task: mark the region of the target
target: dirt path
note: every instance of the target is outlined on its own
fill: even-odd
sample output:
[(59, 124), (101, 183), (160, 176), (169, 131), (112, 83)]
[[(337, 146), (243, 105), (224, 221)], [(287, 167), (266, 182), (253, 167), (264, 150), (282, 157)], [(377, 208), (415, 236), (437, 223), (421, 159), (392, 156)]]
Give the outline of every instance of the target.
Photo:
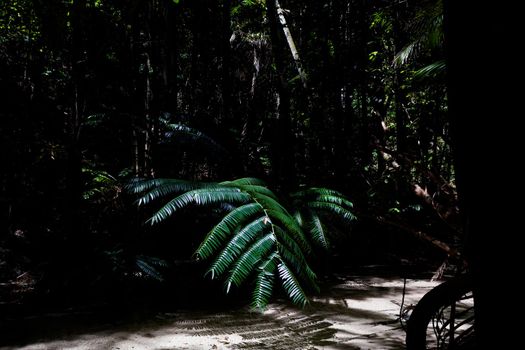
[[(220, 313), (203, 313), (187, 312), (158, 314), (157, 319), (134, 327), (108, 326), (104, 331), (79, 335), (66, 336), (61, 339), (45, 340), (20, 347), (0, 347), (1, 350), (15, 349), (32, 350), (107, 350), (116, 350), (227, 349), (320, 349), (333, 350), (356, 349), (403, 349), (404, 333), (398, 320), (404, 280), (397, 278), (353, 277), (329, 290), (326, 295), (315, 298), (306, 310), (297, 310), (283, 303), (272, 304), (264, 314), (250, 312), (244, 309)], [(413, 304), (436, 283), (420, 280), (407, 280), (405, 301), (405, 305)]]

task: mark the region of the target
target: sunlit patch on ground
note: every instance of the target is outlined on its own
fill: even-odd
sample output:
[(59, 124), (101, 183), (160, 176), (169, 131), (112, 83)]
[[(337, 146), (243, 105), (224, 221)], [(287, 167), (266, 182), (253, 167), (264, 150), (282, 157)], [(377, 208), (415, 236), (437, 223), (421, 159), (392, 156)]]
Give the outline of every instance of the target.
[[(405, 334), (398, 319), (403, 290), (403, 278), (352, 277), (328, 290), (320, 296), (313, 298), (311, 305), (304, 310), (299, 310), (282, 303), (274, 303), (263, 313), (255, 313), (245, 309), (215, 313), (193, 312), (161, 313), (157, 315), (155, 320), (148, 320), (142, 324), (130, 326), (106, 326), (100, 331), (77, 335), (65, 336), (59, 339), (45, 339), (19, 347), (4, 347), (0, 349), (47, 350), (95, 350), (99, 349), (124, 350), (221, 349), (322, 349), (330, 350), (347, 349), (403, 349)], [(415, 304), (425, 293), (438, 283), (424, 280), (407, 280), (405, 300), (405, 305)]]

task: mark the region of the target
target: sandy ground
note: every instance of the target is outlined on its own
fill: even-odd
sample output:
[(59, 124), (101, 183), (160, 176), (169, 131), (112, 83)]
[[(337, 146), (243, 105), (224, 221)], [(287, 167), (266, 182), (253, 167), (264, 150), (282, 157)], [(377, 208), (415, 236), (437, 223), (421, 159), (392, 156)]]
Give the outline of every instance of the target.
[[(355, 349), (402, 349), (405, 335), (398, 318), (403, 288), (403, 278), (352, 277), (328, 290), (324, 295), (313, 299), (310, 306), (303, 310), (298, 310), (284, 303), (274, 303), (262, 314), (243, 309), (219, 313), (203, 313), (187, 312), (158, 314), (155, 320), (149, 320), (137, 326), (107, 326), (103, 331), (73, 335), (66, 335), (62, 338), (44, 340), (20, 347), (0, 347), (1, 350), (15, 349), (32, 350), (116, 350), (227, 349), (318, 349), (334, 350)], [(419, 298), (437, 283), (424, 280), (407, 280), (406, 288), (405, 305), (415, 304)]]

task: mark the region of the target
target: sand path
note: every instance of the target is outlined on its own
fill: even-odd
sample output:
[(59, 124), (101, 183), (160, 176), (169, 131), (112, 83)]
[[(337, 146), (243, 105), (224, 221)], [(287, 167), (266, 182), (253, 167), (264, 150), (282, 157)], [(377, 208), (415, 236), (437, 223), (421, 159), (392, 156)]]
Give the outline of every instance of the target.
[[(243, 309), (215, 313), (193, 312), (163, 313), (158, 314), (155, 319), (131, 326), (107, 326), (101, 331), (72, 335), (66, 335), (58, 339), (46, 339), (18, 347), (0, 347), (3, 350), (153, 350), (187, 349), (197, 350), (218, 349), (324, 349), (328, 350), (359, 349), (402, 349), (405, 335), (399, 321), (399, 306), (402, 298), (403, 282), (402, 278), (358, 277), (345, 277), (345, 281), (331, 288), (322, 295), (313, 299), (310, 306), (302, 311), (283, 303), (274, 303), (262, 314)], [(405, 305), (415, 304), (419, 298), (437, 283), (424, 280), (416, 280), (408, 279), (406, 286)]]

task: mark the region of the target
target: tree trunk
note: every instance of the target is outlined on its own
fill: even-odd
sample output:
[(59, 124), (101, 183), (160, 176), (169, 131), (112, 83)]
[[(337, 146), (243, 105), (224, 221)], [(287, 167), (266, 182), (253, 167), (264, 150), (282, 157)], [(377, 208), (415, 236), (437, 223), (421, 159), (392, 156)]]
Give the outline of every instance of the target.
[(504, 54), (520, 40), (520, 11), (511, 5), (499, 6), (472, 1), (461, 2), (448, 0), (445, 4), (445, 30), (448, 55), (448, 95), (450, 117), (453, 134), (457, 182), (467, 237), (467, 256), (474, 283), (475, 317), (475, 332), (479, 347), (486, 346), (509, 349), (522, 340), (518, 322), (512, 321), (510, 308), (518, 301), (509, 300), (510, 281), (498, 277), (500, 273), (508, 277), (522, 273), (521, 264), (522, 248), (515, 233), (517, 227), (522, 227), (522, 206), (513, 204), (516, 198), (522, 198), (522, 176), (515, 163), (509, 160), (522, 158), (522, 146), (517, 145), (524, 131), (516, 125), (516, 111), (521, 109), (521, 90), (515, 87), (523, 81), (515, 69), (521, 64), (519, 56)]
[(305, 88), (307, 87), (307, 78), (296, 46), (293, 37), (289, 28), (285, 17), (284, 12), (278, 0), (270, 0), (269, 2), (273, 1), (274, 2), (272, 6), (276, 8), (278, 18), (280, 23), (289, 48), (293, 58), (300, 78)]
[(145, 65), (146, 69), (145, 78), (144, 101), (144, 116), (145, 120), (144, 141), (144, 153), (143, 176), (150, 177), (154, 177), (155, 173), (153, 167), (153, 148), (155, 143), (156, 123), (155, 119), (159, 118), (158, 117), (152, 107), (153, 93), (153, 78), (151, 73), (152, 69), (151, 59), (150, 53), (146, 52), (145, 57)]

